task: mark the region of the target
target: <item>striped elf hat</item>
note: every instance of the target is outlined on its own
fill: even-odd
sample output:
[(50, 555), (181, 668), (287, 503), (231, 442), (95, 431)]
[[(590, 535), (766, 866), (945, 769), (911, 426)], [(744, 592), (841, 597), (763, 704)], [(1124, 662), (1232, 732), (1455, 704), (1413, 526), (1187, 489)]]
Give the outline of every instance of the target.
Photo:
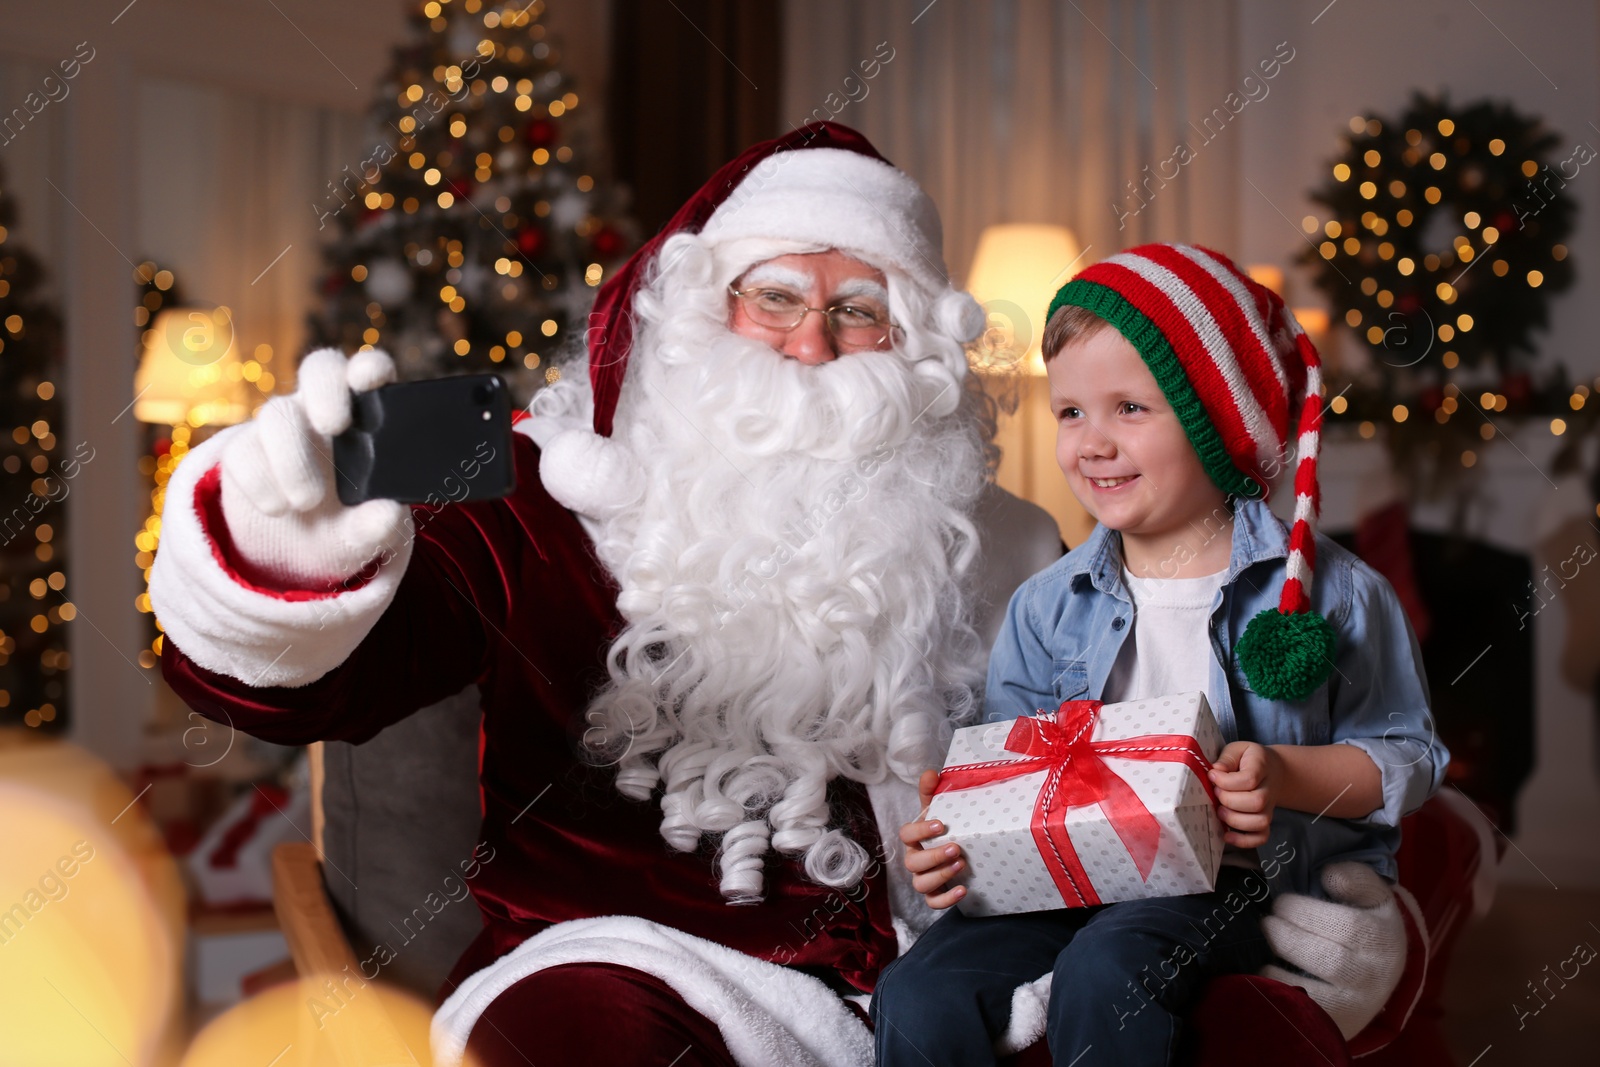
[[(1284, 586), (1278, 608), (1265, 610), (1250, 621), (1238, 644), (1239, 659), (1253, 690), (1272, 699), (1302, 700), (1320, 685), (1332, 668), (1336, 641), (1330, 624), (1311, 608), (1310, 596), (1316, 549), (1312, 528), (1319, 506), (1317, 461), (1322, 412), (1320, 356), (1298, 322), (1276, 294), (1252, 280), (1225, 256), (1203, 247), (1175, 244), (1151, 244), (1132, 248), (1083, 270), (1056, 293), (1045, 320), (1065, 305), (1086, 308), (1117, 328), (1150, 368), (1212, 481), (1227, 494), (1266, 500), (1276, 475), (1291, 458), (1295, 461), (1295, 500)], [(1298, 406), (1298, 438), (1290, 455), (1291, 413)]]

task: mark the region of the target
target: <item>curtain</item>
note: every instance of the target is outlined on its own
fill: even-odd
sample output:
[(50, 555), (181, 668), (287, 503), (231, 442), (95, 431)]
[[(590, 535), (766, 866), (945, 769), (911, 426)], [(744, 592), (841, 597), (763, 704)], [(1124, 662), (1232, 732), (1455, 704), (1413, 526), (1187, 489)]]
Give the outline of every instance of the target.
[(328, 217), (319, 232), (319, 215), (342, 202), (328, 188), (346, 166), (356, 172), (378, 142), (359, 116), (172, 81), (146, 79), (138, 87), (138, 250), (129, 254), (148, 257), (173, 270), (186, 297), (192, 304), (229, 306), (245, 359), (261, 344), (271, 344), (274, 356), (269, 368), (279, 380), (276, 391), (286, 391), (305, 336), (305, 318), (316, 299), (316, 284), (321, 274), (319, 243), (335, 234), (335, 219)]
[[(1182, 239), (1234, 249), (1239, 236), (1240, 136), (1215, 114), (1263, 56), (1238, 56), (1236, 4), (1139, 0), (887, 0), (874, 4), (813, 0), (785, 5), (782, 122), (786, 129), (814, 117), (828, 117), (864, 132), (887, 158), (916, 178), (940, 206), (946, 254), (955, 281), (963, 284), (983, 227), (1001, 222), (1045, 222), (1071, 227), (1086, 252), (1079, 267), (1144, 241)], [(1042, 380), (1013, 379), (1002, 390), (1017, 412), (1003, 424), (1001, 485), (1050, 509), (1073, 545), (1093, 526), (1068, 494), (1055, 461)]]
[(729, 0), (617, 0), (612, 13), (612, 55), (606, 107), (615, 178), (633, 188), (632, 214), (646, 237), (654, 234), (694, 194), (711, 174), (752, 143), (778, 135), (782, 80), (779, 73), (783, 20), (776, 6)]
[[(786, 128), (803, 121), (819, 107), (866, 134), (888, 158), (918, 179), (941, 207), (947, 259), (958, 278), (964, 276), (983, 226), (1013, 220), (1069, 225), (1091, 251), (1085, 262), (1150, 239), (1183, 239), (1234, 247), (1237, 239), (1238, 139), (1216, 121), (1204, 122), (1263, 57), (1237, 56), (1234, 2), (1197, 4), (1166, 0), (889, 0), (867, 6), (840, 0), (814, 0), (786, 5), (782, 119)], [(894, 55), (869, 80), (859, 66), (884, 45)], [(1192, 162), (1163, 166), (1181, 141), (1191, 146)], [(1143, 210), (1133, 190), (1143, 185), (1148, 164), (1150, 180)], [(1119, 223), (1119, 210), (1136, 210)]]

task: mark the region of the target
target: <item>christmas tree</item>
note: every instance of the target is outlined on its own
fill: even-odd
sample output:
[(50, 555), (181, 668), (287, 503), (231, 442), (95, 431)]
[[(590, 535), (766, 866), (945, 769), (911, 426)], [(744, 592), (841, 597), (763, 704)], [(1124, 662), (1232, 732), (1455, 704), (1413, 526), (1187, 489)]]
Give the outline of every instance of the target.
[(64, 503), (80, 465), (93, 459), (93, 449), (86, 444), (71, 449), (55, 435), (61, 424), (61, 326), (58, 312), (39, 292), (45, 276), (38, 262), (10, 233), (17, 212), (0, 172), (0, 431), (0, 548), (0, 724), (21, 721), (31, 727), (62, 722), (70, 658), (63, 629), (76, 613), (65, 592), (66, 578), (62, 553)]
[(360, 162), (346, 166), (315, 208), (321, 229), (338, 231), (324, 252), (323, 305), (311, 318), (311, 343), (344, 348), (383, 347), (394, 356), (403, 380), (488, 370), (503, 373), (521, 401), (555, 373), (548, 359), (571, 325), (581, 322), (607, 269), (620, 263), (636, 241), (630, 224), (619, 216), (619, 194), (603, 194), (580, 160), (583, 130), (572, 126), (579, 103), (542, 22), (543, 2), (429, 1), (412, 14), (416, 40), (395, 50), (395, 60), (370, 117), (370, 148)]

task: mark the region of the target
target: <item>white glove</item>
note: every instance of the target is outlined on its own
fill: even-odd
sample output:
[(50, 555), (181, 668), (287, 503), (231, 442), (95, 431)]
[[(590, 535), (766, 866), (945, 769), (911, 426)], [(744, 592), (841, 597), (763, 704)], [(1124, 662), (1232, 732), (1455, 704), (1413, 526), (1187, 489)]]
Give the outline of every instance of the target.
[(327, 347), (308, 354), (299, 365), (297, 391), (270, 400), (229, 438), (221, 457), (223, 515), (237, 552), (247, 561), (293, 587), (320, 588), (348, 578), (381, 553), (405, 543), (413, 532), (409, 506), (392, 500), (373, 500), (350, 508), (340, 503), (334, 478), (331, 440), (351, 424), (351, 392), (365, 392), (395, 379), (393, 359), (379, 349), (361, 350), (347, 361), (340, 351)]
[(1264, 976), (1300, 987), (1333, 1018), (1346, 1040), (1356, 1035), (1377, 1016), (1400, 981), (1406, 962), (1406, 934), (1398, 903), (1390, 886), (1367, 864), (1350, 861), (1327, 865), (1322, 874), (1322, 883), (1333, 901), (1289, 893), (1275, 899), (1272, 914), (1262, 918), (1263, 932), (1277, 957), (1315, 977), (1301, 977), (1273, 964), (1263, 969)]

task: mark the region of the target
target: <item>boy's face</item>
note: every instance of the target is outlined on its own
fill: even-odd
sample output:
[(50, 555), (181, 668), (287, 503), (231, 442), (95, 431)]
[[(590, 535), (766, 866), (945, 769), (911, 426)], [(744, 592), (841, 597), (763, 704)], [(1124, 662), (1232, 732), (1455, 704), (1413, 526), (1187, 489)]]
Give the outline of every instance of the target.
[(1188, 530), (1190, 522), (1202, 522), (1224, 504), (1224, 495), (1207, 476), (1177, 417), (1139, 354), (1115, 328), (1104, 328), (1068, 343), (1047, 365), (1051, 411), (1058, 423), (1057, 460), (1075, 497), (1097, 521), (1127, 537), (1164, 539)]

